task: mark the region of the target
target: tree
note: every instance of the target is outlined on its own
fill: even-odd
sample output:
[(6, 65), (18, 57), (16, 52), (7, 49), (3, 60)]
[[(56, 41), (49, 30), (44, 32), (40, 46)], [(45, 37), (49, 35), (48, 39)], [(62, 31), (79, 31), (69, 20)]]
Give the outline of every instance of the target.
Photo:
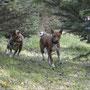
[(84, 19), (85, 17), (90, 16), (90, 0), (40, 0), (37, 2), (42, 3), (42, 2), (45, 4), (42, 4), (46, 7), (44, 8), (48, 8), (48, 12), (53, 15), (59, 16), (60, 17), (59, 21), (64, 23), (63, 24), (61, 27), (61, 28), (70, 33), (73, 33), (78, 35), (83, 39), (88, 40), (86, 41), (90, 42), (90, 29), (87, 28), (90, 27), (90, 21), (86, 21), (85, 23)]
[(37, 31), (39, 26), (38, 21), (39, 21), (37, 12), (35, 11), (37, 10), (36, 3), (35, 5), (32, 1), (34, 0), (0, 0), (0, 7), (1, 5), (0, 10), (0, 35), (5, 35), (6, 37), (10, 37), (10, 32), (12, 32), (12, 30), (20, 29), (22, 32), (24, 36), (28, 36), (32, 34), (35, 34)]

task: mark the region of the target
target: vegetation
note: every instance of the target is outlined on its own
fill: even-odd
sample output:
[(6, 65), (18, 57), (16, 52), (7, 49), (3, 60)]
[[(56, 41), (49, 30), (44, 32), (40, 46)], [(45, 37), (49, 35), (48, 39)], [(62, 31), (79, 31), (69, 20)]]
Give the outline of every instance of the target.
[(1, 5), (0, 12), (1, 12), (0, 15), (0, 35), (3, 35), (7, 37), (10, 37), (10, 35), (12, 31), (13, 30), (20, 29), (23, 33), (23, 35), (28, 37), (29, 36), (33, 34), (36, 34), (37, 30), (38, 28), (39, 30), (39, 21), (38, 14), (36, 10), (37, 8), (36, 9), (36, 4), (33, 4), (32, 1), (34, 0), (0, 0), (0, 7)]
[(87, 28), (90, 27), (90, 20), (88, 21), (84, 21), (85, 18), (89, 16), (90, 16), (90, 0), (38, 0), (38, 1), (36, 0), (34, 1), (41, 3), (39, 4), (43, 4), (45, 9), (50, 15), (54, 15), (59, 17), (59, 21), (62, 22), (62, 26), (58, 27), (61, 28), (67, 31), (67, 32), (76, 34), (80, 36), (81, 36), (81, 38), (88, 41), (89, 43), (90, 41), (90, 29)]
[[(90, 45), (85, 42), (87, 41), (80, 41), (80, 39), (89, 41), (90, 43), (90, 29), (88, 29), (90, 26), (90, 21), (84, 21), (84, 17), (90, 16), (90, 0), (0, 0), (0, 90), (45, 90), (74, 90), (72, 89), (79, 90), (89, 90), (90, 86)], [(40, 52), (39, 43), (39, 36), (37, 36), (37, 33), (42, 30), (44, 30), (49, 33), (51, 29), (55, 30), (56, 29), (63, 29), (64, 31), (60, 42), (61, 44), (61, 54), (62, 64), (61, 66), (57, 60), (57, 56), (55, 52), (53, 52), (53, 58), (56, 66), (55, 70), (52, 70), (52, 69), (48, 63), (47, 57), (47, 53), (45, 53), (46, 59), (45, 61), (42, 61), (42, 57)], [(11, 32), (17, 29), (21, 31), (25, 38), (23, 47), (23, 51), (21, 53), (19, 58), (11, 58), (5, 53), (8, 40), (7, 38), (10, 38)]]
[[(57, 57), (55, 51), (53, 54), (54, 61), (56, 66), (55, 70), (52, 70), (49, 64), (48, 65), (47, 54), (45, 54), (46, 56), (46, 60), (44, 61), (42, 61), (41, 52), (40, 54), (39, 47), (39, 37), (37, 36), (33, 36), (30, 38), (25, 38), (24, 46), (19, 59), (14, 58), (9, 58), (5, 53), (7, 41), (4, 37), (0, 38), (0, 86), (1, 90), (5, 89), (6, 90), (10, 89), (13, 90), (17, 89), (20, 90), (45, 90), (53, 90), (57, 89), (62, 90), (73, 90), (71, 89), (80, 90), (89, 90), (90, 86), (89, 81), (90, 83), (90, 45), (89, 45), (84, 42), (79, 41), (79, 37), (71, 34), (63, 34), (60, 42), (61, 44), (61, 58), (63, 63), (61, 66), (57, 60)], [(3, 45), (3, 49), (2, 47)]]
[[(89, 29), (90, 25), (90, 21), (84, 21), (85, 18), (89, 16), (90, 16), (90, 0), (54, 0), (35, 0), (0, 0), (0, 6), (1, 4), (0, 13), (1, 11), (0, 16), (0, 35), (3, 35), (9, 38), (12, 31), (13, 30), (20, 29), (23, 33), (24, 36), (28, 36), (27, 37), (37, 33), (37, 31), (42, 30), (41, 26), (40, 25), (40, 20), (39, 13), (43, 13), (47, 16), (49, 17), (47, 21), (48, 22), (46, 26), (48, 31), (52, 28), (52, 29), (56, 29), (61, 28), (67, 31), (67, 32), (76, 34), (80, 36), (82, 40), (87, 40), (87, 42), (90, 42), (90, 31)], [(52, 18), (53, 16), (57, 16), (53, 18)], [(44, 24), (46, 24), (45, 21)]]

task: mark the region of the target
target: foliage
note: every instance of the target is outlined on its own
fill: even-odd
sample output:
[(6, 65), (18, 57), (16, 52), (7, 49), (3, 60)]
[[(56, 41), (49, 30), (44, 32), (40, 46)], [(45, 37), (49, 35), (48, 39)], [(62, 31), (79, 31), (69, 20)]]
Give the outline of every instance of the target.
[(77, 34), (82, 37), (85, 38), (86, 38), (86, 40), (90, 41), (90, 28), (88, 31), (87, 27), (90, 27), (90, 21), (85, 22), (84, 19), (85, 17), (90, 16), (90, 0), (39, 0), (39, 3), (43, 3), (42, 2), (45, 4), (42, 4), (46, 6), (44, 7), (49, 9), (47, 9), (50, 14), (51, 11), (52, 15), (53, 15), (59, 16), (60, 17), (59, 21), (62, 22), (63, 22), (63, 24), (61, 28), (67, 31), (72, 33)]
[[(32, 36), (30, 35), (35, 34), (41, 29), (40, 24), (40, 22), (38, 14), (40, 12), (48, 13), (48, 19), (49, 21), (46, 26), (49, 28), (47, 29), (56, 29), (61, 28), (67, 31), (67, 32), (76, 34), (80, 36), (83, 41), (83, 38), (89, 42), (90, 40), (90, 29), (87, 28), (90, 27), (90, 21), (86, 21), (85, 23), (84, 19), (85, 17), (90, 16), (90, 0), (0, 0), (0, 19), (0, 35), (5, 35), (7, 37), (11, 35), (9, 34), (13, 31), (12, 30), (20, 29), (22, 32), (24, 36)], [(53, 19), (53, 15), (57, 17), (55, 17)]]
[(32, 0), (0, 0), (0, 7), (1, 5), (0, 10), (0, 31), (1, 35), (9, 36), (11, 31), (13, 30), (20, 29), (23, 33), (24, 36), (28, 36), (32, 34), (35, 34), (37, 31), (39, 26), (38, 15), (36, 11), (35, 13), (36, 9), (36, 4), (34, 4), (33, 5)]

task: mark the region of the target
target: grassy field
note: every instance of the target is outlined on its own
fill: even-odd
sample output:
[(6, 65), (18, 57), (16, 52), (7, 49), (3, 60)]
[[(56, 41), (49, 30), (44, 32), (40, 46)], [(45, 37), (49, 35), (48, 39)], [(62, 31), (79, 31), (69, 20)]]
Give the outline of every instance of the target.
[(81, 42), (77, 36), (70, 34), (63, 34), (60, 42), (61, 44), (61, 58), (63, 63), (61, 66), (57, 60), (57, 57), (55, 52), (53, 52), (53, 57), (55, 64), (56, 68), (53, 70), (48, 63), (47, 56), (47, 54), (45, 54), (46, 56), (46, 60), (42, 62), (42, 58), (40, 53), (39, 44), (39, 37), (37, 36), (33, 36), (30, 38), (25, 38), (23, 50), (20, 55), (20, 58), (18, 59), (9, 58), (5, 53), (7, 41), (8, 40), (3, 37), (0, 37), (0, 90), (90, 90), (90, 44), (86, 44), (85, 42)]

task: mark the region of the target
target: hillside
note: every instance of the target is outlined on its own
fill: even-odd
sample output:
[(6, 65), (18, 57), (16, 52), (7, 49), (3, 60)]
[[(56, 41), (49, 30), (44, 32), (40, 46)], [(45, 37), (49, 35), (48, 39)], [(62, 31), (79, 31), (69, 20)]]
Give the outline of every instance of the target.
[(7, 41), (8, 40), (3, 37), (0, 37), (0, 90), (39, 90), (78, 90), (89, 90), (90, 86), (90, 45), (80, 41), (79, 40), (78, 36), (77, 36), (70, 34), (63, 34), (60, 42), (61, 46), (61, 58), (63, 63), (61, 66), (57, 60), (57, 57), (55, 52), (54, 51), (53, 56), (56, 67), (53, 71), (48, 63), (47, 57), (47, 53), (46, 56), (46, 60), (44, 61), (41, 60), (41, 54), (39, 48), (39, 37), (37, 36), (33, 36), (30, 38), (25, 38), (24, 44), (23, 51), (22, 51), (19, 59), (14, 58), (9, 58), (5, 53)]

